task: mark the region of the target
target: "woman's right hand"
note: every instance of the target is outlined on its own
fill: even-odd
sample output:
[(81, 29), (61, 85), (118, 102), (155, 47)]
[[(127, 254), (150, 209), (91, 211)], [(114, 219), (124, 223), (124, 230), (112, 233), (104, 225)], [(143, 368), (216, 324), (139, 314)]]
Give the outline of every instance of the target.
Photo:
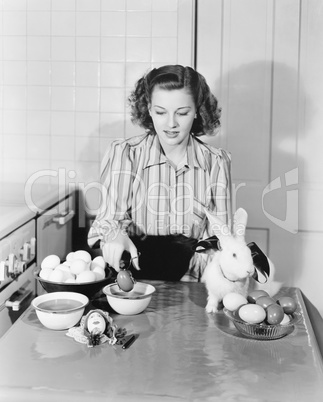
[(131, 255), (132, 261), (133, 266), (138, 270), (140, 270), (138, 259), (138, 251), (136, 247), (128, 235), (121, 231), (115, 236), (115, 237), (107, 242), (103, 245), (102, 250), (104, 260), (118, 272), (120, 271), (120, 262), (122, 259), (122, 255), (124, 251), (128, 251)]

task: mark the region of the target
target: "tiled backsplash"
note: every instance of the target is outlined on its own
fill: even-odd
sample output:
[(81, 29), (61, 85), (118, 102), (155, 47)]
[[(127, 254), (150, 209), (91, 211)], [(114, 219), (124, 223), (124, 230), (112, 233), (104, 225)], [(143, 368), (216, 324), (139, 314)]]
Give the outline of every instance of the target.
[[(66, 174), (77, 182), (88, 183), (98, 180), (100, 161), (109, 142), (116, 137), (128, 137), (142, 132), (129, 121), (126, 99), (136, 80), (148, 69), (164, 64), (178, 63), (192, 66), (194, 0), (0, 0), (0, 131), (0, 182), (24, 182), (37, 174), (37, 181), (56, 180), (55, 172), (59, 169), (66, 169)], [(51, 170), (46, 176), (38, 173), (47, 169)]]

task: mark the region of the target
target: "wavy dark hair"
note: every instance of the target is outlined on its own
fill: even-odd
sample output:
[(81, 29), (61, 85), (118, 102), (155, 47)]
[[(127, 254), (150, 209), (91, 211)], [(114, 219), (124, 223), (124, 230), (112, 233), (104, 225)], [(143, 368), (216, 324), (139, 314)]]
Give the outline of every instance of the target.
[(193, 97), (197, 111), (197, 116), (194, 121), (190, 132), (196, 136), (207, 135), (214, 135), (217, 129), (220, 125), (220, 120), (221, 110), (218, 106), (218, 102), (216, 98), (212, 93), (204, 77), (191, 67), (185, 67), (181, 65), (167, 65), (153, 69), (138, 80), (128, 99), (132, 122), (144, 128), (149, 132), (155, 132), (153, 122), (149, 112), (149, 106), (151, 102), (151, 96), (154, 88), (157, 86), (162, 89), (171, 90), (186, 88)]

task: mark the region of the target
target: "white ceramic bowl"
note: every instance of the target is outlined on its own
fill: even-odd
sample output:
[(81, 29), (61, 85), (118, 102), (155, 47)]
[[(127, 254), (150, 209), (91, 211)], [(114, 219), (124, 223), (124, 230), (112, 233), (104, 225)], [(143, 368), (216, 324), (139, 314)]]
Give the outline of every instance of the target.
[(140, 313), (144, 311), (148, 306), (151, 300), (153, 294), (156, 290), (154, 286), (144, 283), (140, 282), (136, 282), (133, 289), (129, 292), (125, 292), (120, 289), (117, 283), (107, 285), (103, 289), (103, 291), (106, 295), (108, 302), (113, 309), (118, 313), (124, 315), (135, 315)]
[(82, 294), (75, 292), (52, 292), (37, 297), (32, 301), (32, 305), (35, 309), (39, 321), (46, 327), (53, 330), (62, 330), (70, 328), (76, 325), (80, 320), (89, 301), (88, 297)]

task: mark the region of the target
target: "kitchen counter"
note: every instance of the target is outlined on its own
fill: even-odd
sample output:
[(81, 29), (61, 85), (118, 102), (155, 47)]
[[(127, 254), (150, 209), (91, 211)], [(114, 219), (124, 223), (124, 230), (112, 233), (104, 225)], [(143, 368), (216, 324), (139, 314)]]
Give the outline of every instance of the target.
[(42, 213), (47, 209), (58, 202), (69, 194), (68, 190), (63, 186), (54, 185), (36, 184), (29, 186), (23, 183), (16, 184), (4, 183), (0, 183), (0, 239), (2, 238), (18, 227), (32, 219), (38, 214)]
[(270, 341), (251, 340), (241, 335), (223, 313), (209, 314), (205, 313), (206, 293), (204, 285), (200, 283), (189, 283), (151, 282), (157, 287), (151, 303), (145, 312), (136, 316), (123, 316), (113, 313), (104, 296), (92, 302), (94, 307), (109, 311), (118, 326), (127, 329), (128, 334), (134, 333), (140, 335), (129, 349), (124, 350), (119, 346), (106, 344), (90, 348), (66, 336), (66, 331), (51, 331), (41, 325), (33, 309), (29, 308), (0, 341), (1, 370), (0, 374), (0, 397), (7, 402), (46, 401), (159, 401), (272, 401), (319, 401), (323, 394), (323, 362), (301, 292), (298, 288), (283, 288), (278, 295), (290, 295), (296, 299), (302, 318), (291, 334), (281, 339)]
[(35, 213), (32, 211), (25, 205), (17, 206), (19, 205), (8, 206), (4, 206), (0, 205), (0, 239), (1, 239), (14, 230), (22, 225), (26, 223), (35, 217)]

